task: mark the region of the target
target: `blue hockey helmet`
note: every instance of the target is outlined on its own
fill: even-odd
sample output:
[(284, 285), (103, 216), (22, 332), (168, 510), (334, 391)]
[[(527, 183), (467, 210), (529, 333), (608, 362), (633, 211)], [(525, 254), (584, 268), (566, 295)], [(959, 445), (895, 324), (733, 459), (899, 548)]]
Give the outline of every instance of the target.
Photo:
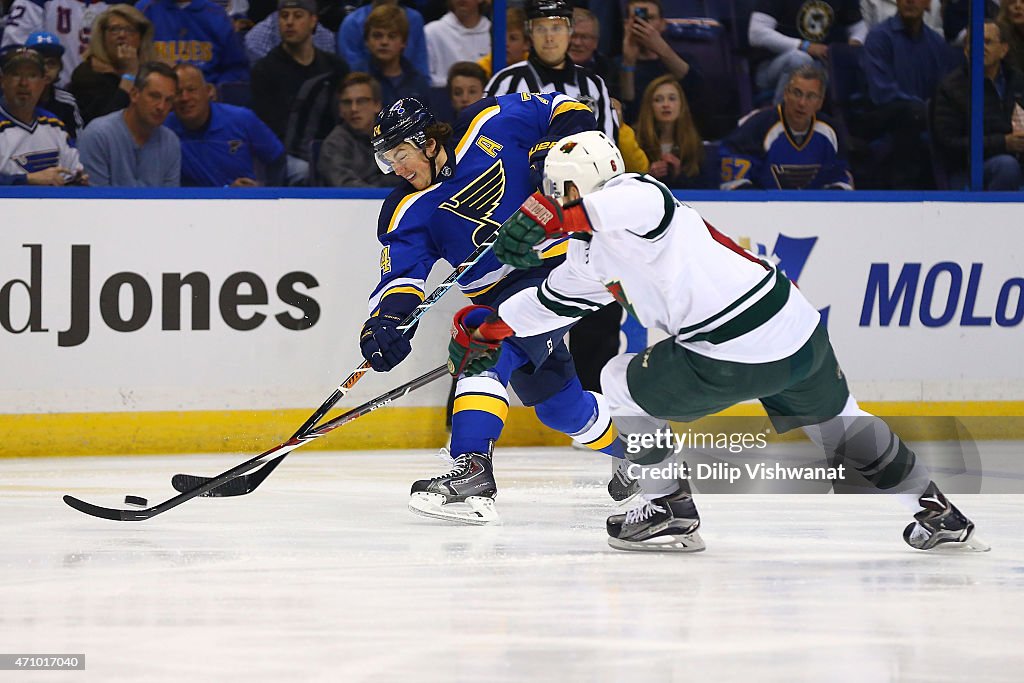
[(429, 109), (417, 99), (409, 97), (400, 99), (390, 106), (382, 110), (378, 115), (372, 133), (372, 146), (376, 162), (381, 171), (386, 174), (394, 172), (391, 163), (384, 158), (384, 153), (407, 141), (419, 149), (423, 149), (427, 142), (426, 129), (437, 121)]

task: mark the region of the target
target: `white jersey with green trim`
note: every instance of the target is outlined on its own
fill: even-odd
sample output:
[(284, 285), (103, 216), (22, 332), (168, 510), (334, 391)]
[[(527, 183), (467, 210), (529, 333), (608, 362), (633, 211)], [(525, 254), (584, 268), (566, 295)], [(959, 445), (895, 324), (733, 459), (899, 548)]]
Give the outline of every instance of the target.
[(790, 356), (805, 343), (819, 323), (819, 313), (773, 264), (758, 258), (712, 227), (692, 208), (677, 201), (665, 186), (648, 176), (629, 173), (614, 177), (599, 191), (587, 195), (582, 202), (593, 228), (593, 235), (570, 240), (566, 262), (554, 269), (539, 288), (521, 291), (499, 306), (499, 315), (522, 337), (530, 336), (561, 327), (615, 300), (648, 329), (660, 329), (675, 337), (683, 347), (715, 359), (747, 363), (769, 362)]

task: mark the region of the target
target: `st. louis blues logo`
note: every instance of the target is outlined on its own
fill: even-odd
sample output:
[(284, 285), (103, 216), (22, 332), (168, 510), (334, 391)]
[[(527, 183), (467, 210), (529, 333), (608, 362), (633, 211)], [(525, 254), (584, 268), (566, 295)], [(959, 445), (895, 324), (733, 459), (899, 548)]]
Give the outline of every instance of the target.
[(505, 192), (506, 178), (502, 163), (499, 158), (485, 171), (449, 199), (440, 204), (440, 209), (449, 211), (475, 224), (472, 238), (474, 245), (479, 246), (485, 238), (493, 233), (501, 224), (491, 216), (498, 207)]
[(12, 159), (15, 163), (27, 173), (34, 173), (55, 166), (59, 165), (59, 150), (55, 149), (22, 153), (14, 155)]

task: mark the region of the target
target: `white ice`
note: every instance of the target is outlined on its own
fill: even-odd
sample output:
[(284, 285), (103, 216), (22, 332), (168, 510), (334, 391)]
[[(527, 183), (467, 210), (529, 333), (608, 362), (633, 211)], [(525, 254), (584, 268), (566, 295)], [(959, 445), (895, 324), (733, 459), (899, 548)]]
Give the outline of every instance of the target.
[[(196, 499), (144, 523), (92, 519), (62, 504), (65, 492), (98, 504), (121, 507), (124, 494), (145, 495), (152, 504), (174, 495), (168, 479), (178, 471), (213, 475), (249, 455), (0, 459), (0, 653), (85, 653), (86, 671), (53, 673), (0, 672), (0, 681), (469, 681), (483, 683), (538, 681), (676, 681), (1021, 682), (1024, 676), (1024, 494), (985, 493), (954, 498), (994, 549), (990, 553), (932, 554), (910, 550), (900, 538), (910, 514), (889, 496), (823, 495), (697, 495), (708, 551), (692, 555), (622, 553), (606, 546), (603, 519), (615, 509), (603, 489), (610, 466), (599, 456), (563, 449), (498, 449), (500, 527), (464, 527), (415, 517), (406, 510), (409, 483), (439, 472), (440, 461), (427, 452), (295, 452), (256, 492), (236, 499)], [(1004, 444), (1005, 454), (1018, 456), (1020, 444)]]

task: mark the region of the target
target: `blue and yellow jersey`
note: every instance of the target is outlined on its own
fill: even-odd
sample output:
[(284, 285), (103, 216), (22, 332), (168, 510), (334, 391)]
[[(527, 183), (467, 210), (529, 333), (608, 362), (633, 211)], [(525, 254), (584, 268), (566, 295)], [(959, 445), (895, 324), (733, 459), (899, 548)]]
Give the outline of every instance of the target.
[(170, 64), (187, 63), (193, 64), (202, 70), (208, 82), (213, 83), (236, 81), (250, 81), (250, 71), (248, 61), (240, 38), (224, 10), (212, 0), (191, 0), (186, 4), (165, 0), (141, 0), (134, 6), (153, 23), (153, 46), (160, 60)]
[[(440, 259), (457, 266), (520, 207), (521, 203), (536, 189), (531, 174), (531, 160), (536, 163), (558, 139), (577, 132), (596, 129), (596, 120), (588, 107), (562, 93), (516, 94), (486, 98), (463, 111), (454, 129), (454, 144), (446, 148), (447, 162), (438, 172), (438, 182), (419, 192), (405, 181), (383, 202), (378, 225), (378, 237), (383, 247), (380, 258), (381, 279), (368, 300), (371, 317), (383, 311), (404, 317), (424, 299), (424, 283), (434, 263)], [(459, 287), (477, 303), (492, 303), (505, 288), (525, 277), (536, 277), (536, 270), (548, 270), (559, 262), (567, 247), (563, 238), (545, 246), (546, 265), (532, 271), (518, 271), (499, 262), (492, 252), (487, 254), (464, 275)]]
[(748, 186), (764, 189), (821, 189), (825, 188), (852, 189), (853, 180), (846, 163), (843, 146), (836, 130), (827, 117), (820, 115), (812, 119), (811, 127), (803, 137), (796, 135), (787, 127), (780, 105), (751, 116), (743, 125), (722, 141), (720, 149), (721, 163), (721, 189), (736, 189)]

